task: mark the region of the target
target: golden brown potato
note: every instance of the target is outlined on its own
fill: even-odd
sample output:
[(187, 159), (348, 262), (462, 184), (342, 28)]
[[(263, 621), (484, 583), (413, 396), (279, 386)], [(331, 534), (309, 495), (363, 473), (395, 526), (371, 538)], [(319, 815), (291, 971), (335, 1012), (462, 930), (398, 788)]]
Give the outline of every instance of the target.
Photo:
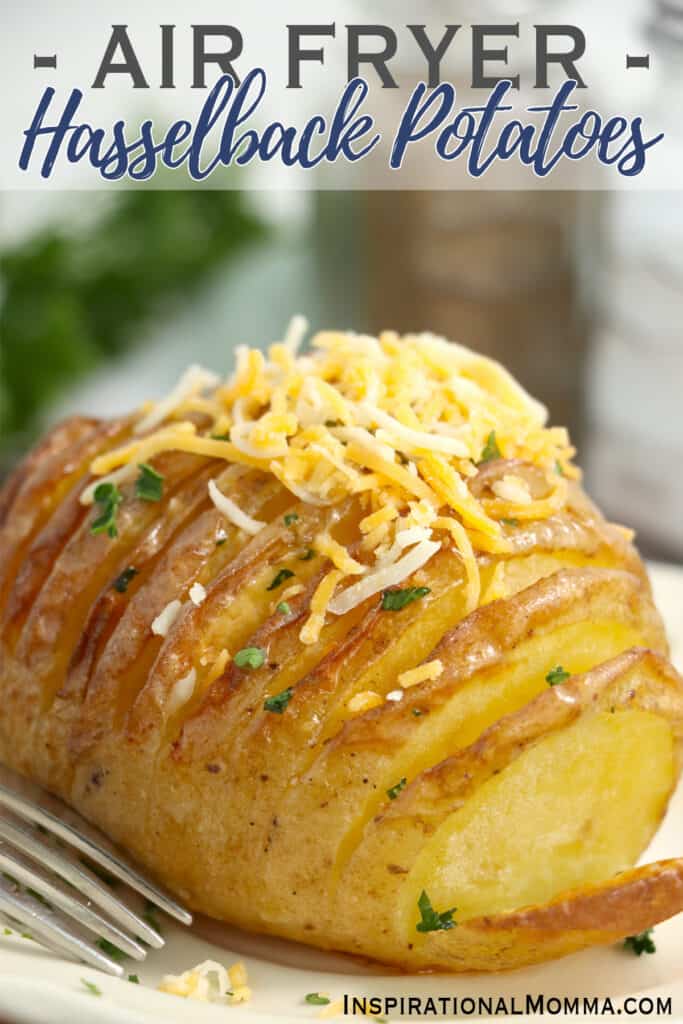
[[(640, 931), (683, 909), (683, 859), (632, 869), (658, 827), (679, 774), (683, 719), (683, 683), (666, 660), (667, 643), (641, 561), (623, 529), (607, 524), (574, 482), (561, 504), (536, 464), (499, 452), (465, 474), (471, 499), (459, 492), (463, 521), (473, 537), (480, 591), (473, 609), (468, 565), (457, 545), (446, 542), (400, 586), (420, 588), (419, 597), (392, 611), (376, 593), (344, 614), (327, 614), (305, 644), (301, 636), (340, 545), (351, 571), (363, 575), (370, 556), (359, 524), (375, 508), (369, 488), (326, 504), (300, 500), (251, 455), (237, 463), (218, 455), (225, 441), (208, 439), (200, 453), (159, 449), (147, 458), (164, 482), (157, 500), (141, 498), (131, 475), (121, 477), (115, 536), (93, 532), (93, 511), (85, 503), (92, 460), (134, 439), (134, 420), (105, 423), (74, 419), (55, 430), (16, 472), (0, 496), (0, 759), (56, 792), (135, 855), (159, 880), (198, 910), (248, 928), (376, 958), (408, 969), (493, 970), (539, 961)], [(207, 494), (210, 479), (259, 529), (249, 531), (227, 518)], [(501, 521), (500, 533), (481, 540), (481, 507)], [(517, 517), (506, 520), (507, 492), (528, 488)], [(437, 461), (424, 467), (425, 486), (438, 487), (447, 470)], [(166, 631), (156, 626), (174, 600), (180, 604)], [(416, 486), (396, 459), (396, 486)], [(253, 664), (235, 657), (249, 648), (261, 653)], [(427, 665), (420, 682), (402, 674)]]

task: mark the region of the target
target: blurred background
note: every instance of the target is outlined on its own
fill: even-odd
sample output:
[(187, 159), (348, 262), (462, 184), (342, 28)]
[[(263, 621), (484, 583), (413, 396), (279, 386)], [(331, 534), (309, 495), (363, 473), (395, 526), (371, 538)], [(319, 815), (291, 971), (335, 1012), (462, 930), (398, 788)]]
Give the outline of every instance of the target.
[[(110, 415), (166, 391), (190, 360), (227, 371), (235, 344), (266, 345), (281, 336), (292, 313), (304, 312), (313, 327), (341, 327), (361, 331), (430, 329), (502, 360), (530, 391), (547, 403), (554, 422), (570, 425), (590, 491), (611, 517), (637, 527), (641, 549), (651, 556), (683, 562), (683, 236), (683, 206), (680, 192), (408, 192), (346, 191), (342, 173), (337, 191), (170, 190), (72, 193), (4, 192), (0, 198), (0, 476), (47, 424), (74, 411)], [(631, 0), (619, 9), (644, 48), (656, 50), (646, 114), (652, 130), (663, 130), (678, 143), (683, 94), (683, 5), (673, 0)], [(486, 1), (487, 14), (535, 13), (545, 4)], [(462, 2), (462, 18), (471, 18), (472, 3)], [(409, 82), (414, 69), (406, 65), (402, 77)], [(447, 22), (458, 16), (449, 3)]]

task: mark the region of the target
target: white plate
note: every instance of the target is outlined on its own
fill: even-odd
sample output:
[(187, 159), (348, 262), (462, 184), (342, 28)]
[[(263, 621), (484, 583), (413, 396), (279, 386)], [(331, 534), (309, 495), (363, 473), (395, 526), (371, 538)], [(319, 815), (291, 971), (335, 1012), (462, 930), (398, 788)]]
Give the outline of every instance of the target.
[[(72, 1024), (79, 1020), (95, 1024), (147, 1024), (228, 1021), (273, 1024), (319, 1019), (320, 1009), (304, 1004), (305, 993), (322, 990), (335, 999), (344, 995), (500, 997), (523, 1007), (526, 994), (564, 997), (583, 996), (611, 997), (617, 1007), (627, 996), (671, 998), (674, 1016), (683, 1015), (683, 915), (656, 928), (657, 954), (638, 958), (618, 947), (594, 949), (548, 964), (505, 974), (453, 976), (407, 976), (365, 967), (349, 958), (324, 954), (286, 942), (248, 935), (202, 919), (190, 931), (165, 922), (166, 947), (150, 954), (144, 966), (131, 963), (130, 970), (139, 974), (141, 985), (115, 980), (82, 966), (57, 959), (27, 939), (0, 937), (0, 1019), (25, 1024)], [(154, 991), (163, 973), (179, 973), (208, 958), (228, 965), (241, 958), (247, 965), (254, 998), (247, 1006), (229, 1007), (191, 1002)], [(658, 565), (651, 568), (658, 604), (667, 622), (676, 665), (683, 667), (683, 569)], [(650, 860), (683, 853), (683, 785), (674, 798), (664, 824), (643, 860)], [(81, 983), (82, 978), (95, 982), (103, 993), (101, 998), (89, 994)], [(648, 770), (646, 765), (635, 765), (635, 770)]]

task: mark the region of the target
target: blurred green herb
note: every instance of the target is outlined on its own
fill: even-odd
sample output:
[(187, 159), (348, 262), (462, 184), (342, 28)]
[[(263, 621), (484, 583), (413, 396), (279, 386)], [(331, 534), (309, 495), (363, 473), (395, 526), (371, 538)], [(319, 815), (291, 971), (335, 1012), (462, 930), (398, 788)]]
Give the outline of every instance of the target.
[(624, 941), (624, 948), (628, 949), (637, 956), (641, 956), (644, 953), (653, 955), (656, 951), (656, 946), (652, 938), (653, 929), (651, 928), (636, 935), (628, 936)]
[(36, 429), (39, 412), (67, 386), (105, 360), (126, 351), (143, 337), (143, 328), (159, 311), (168, 312), (169, 303), (190, 293), (264, 231), (261, 223), (246, 208), (239, 190), (194, 189), (185, 191), (133, 189), (116, 193), (104, 216), (77, 231), (59, 227), (45, 228), (0, 253), (0, 315), (2, 322), (2, 347), (0, 351), (0, 454), (7, 460), (10, 452), (25, 444)]

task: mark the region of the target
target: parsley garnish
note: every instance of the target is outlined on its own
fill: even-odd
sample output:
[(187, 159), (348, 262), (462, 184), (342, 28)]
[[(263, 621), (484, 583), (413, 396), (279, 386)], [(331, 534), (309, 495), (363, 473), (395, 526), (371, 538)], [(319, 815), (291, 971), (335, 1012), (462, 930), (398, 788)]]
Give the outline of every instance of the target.
[(286, 708), (293, 694), (293, 689), (290, 687), (280, 693), (268, 698), (264, 702), (264, 709), (272, 713), (282, 714)]
[(489, 434), (485, 445), (482, 451), (479, 462), (480, 465), (496, 459), (501, 458), (501, 453), (497, 443), (495, 430), (492, 430)]
[(563, 476), (564, 476), (564, 470), (559, 460), (555, 460), (555, 470), (558, 475)]
[(242, 649), (236, 653), (233, 660), (236, 666), (240, 668), (258, 669), (263, 665), (266, 659), (266, 653), (262, 648), (254, 647), (248, 647)]
[(128, 958), (127, 954), (125, 953), (118, 947), (105, 938), (101, 938), (97, 940), (96, 945), (106, 954), (116, 961), (119, 962)]
[(651, 928), (639, 934), (627, 937), (624, 942), (624, 949), (630, 949), (635, 955), (640, 956), (644, 953), (653, 954), (656, 952), (656, 946), (652, 938), (653, 929)]
[(122, 594), (126, 592), (130, 581), (138, 574), (138, 570), (132, 566), (125, 568), (113, 583), (113, 588), (118, 592)]
[(223, 434), (211, 434), (211, 439), (222, 441), (230, 441), (230, 433), (225, 433)]
[(319, 993), (314, 992), (306, 994), (305, 998), (306, 1004), (321, 1006), (330, 1004), (330, 999)]
[(289, 615), (291, 611), (290, 605), (285, 601), (278, 603), (276, 608), (277, 612), (284, 615)]
[(98, 485), (94, 492), (94, 501), (101, 506), (101, 512), (93, 521), (90, 528), (91, 534), (98, 534), (106, 532), (110, 538), (114, 538), (119, 534), (115, 523), (118, 507), (123, 500), (123, 496), (114, 482), (103, 482)]
[(418, 906), (421, 916), (421, 920), (416, 926), (416, 930), (422, 933), (443, 930), (450, 930), (458, 924), (453, 919), (453, 915), (457, 908), (453, 908), (440, 913), (434, 910), (426, 891), (423, 890), (418, 900)]
[(426, 587), (413, 587), (400, 590), (388, 590), (383, 593), (382, 597), (381, 606), (382, 610), (391, 611), (397, 611), (401, 610), (409, 604), (414, 601), (422, 598), (430, 593), (430, 588)]
[(570, 677), (571, 673), (567, 671), (560, 665), (558, 665), (547, 674), (545, 678), (551, 687), (563, 683)]
[(102, 995), (101, 991), (97, 985), (81, 977), (81, 981), (85, 989), (93, 995), (98, 997)]
[(153, 502), (157, 502), (161, 499), (163, 492), (163, 488), (164, 476), (155, 471), (149, 464), (143, 463), (139, 465), (140, 474), (136, 480), (135, 489), (136, 497), (142, 500)]
[(412, 711), (412, 715), (415, 717), (420, 717), (423, 713), (422, 709), (417, 708), (413, 708)]
[(519, 520), (515, 518), (501, 518), (501, 523), (509, 527), (515, 528), (519, 526)]
[(392, 800), (396, 799), (401, 791), (404, 789), (407, 783), (407, 777), (401, 777), (400, 781), (386, 791), (389, 799)]
[(290, 526), (299, 520), (299, 516), (296, 512), (292, 512), (284, 515), (284, 522), (286, 526)]
[(135, 984), (140, 984), (139, 977), (135, 974), (129, 974), (128, 977), (128, 981)]
[(303, 554), (299, 556), (301, 561), (306, 561), (310, 560), (314, 557), (316, 553), (314, 549), (308, 548)]
[(277, 573), (272, 581), (266, 589), (272, 591), (278, 588), (286, 580), (294, 576), (294, 574), (290, 569), (282, 568)]
[(12, 930), (6, 927), (3, 930), (4, 937), (5, 936), (10, 936), (13, 934)]
[(219, 547), (226, 543), (227, 539), (226, 535), (221, 537), (217, 538), (216, 543), (216, 547)]

